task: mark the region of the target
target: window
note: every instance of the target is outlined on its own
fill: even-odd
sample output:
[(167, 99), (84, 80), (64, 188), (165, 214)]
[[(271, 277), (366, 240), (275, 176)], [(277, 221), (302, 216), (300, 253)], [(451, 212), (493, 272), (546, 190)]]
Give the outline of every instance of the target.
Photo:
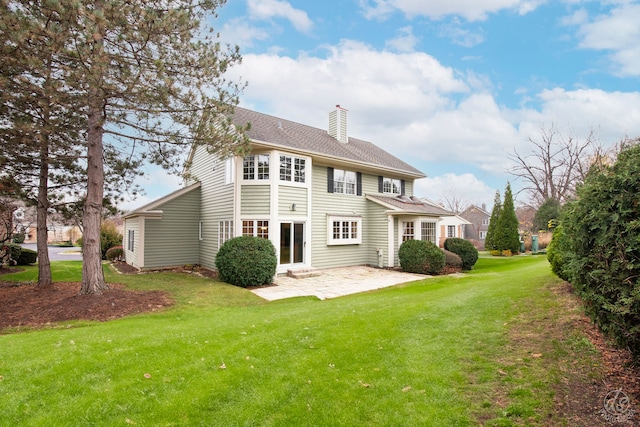
[(334, 169), (333, 188), (333, 192), (336, 193), (350, 194), (352, 195), (356, 194), (356, 190), (357, 176), (356, 172), (342, 170), (338, 169)]
[(282, 155), (280, 155), (280, 180), (288, 182), (305, 183), (306, 161), (305, 159)]
[(232, 221), (228, 220), (218, 222), (219, 223), (218, 238), (218, 247), (220, 247), (227, 241), (233, 238), (233, 226)]
[(269, 180), (269, 168), (270, 158), (268, 154), (259, 154), (257, 155), (248, 155), (243, 160), (243, 180)]
[(455, 226), (453, 225), (448, 225), (447, 228), (447, 238), (452, 238), (456, 237), (455, 232)]
[(234, 182), (234, 157), (228, 157), (225, 161), (225, 184), (230, 184)]
[(127, 250), (132, 251), (134, 251), (135, 243), (135, 230), (128, 230), (127, 249)]
[(384, 177), (382, 181), (382, 193), (396, 194), (398, 195), (402, 194), (402, 184), (401, 180)]
[(408, 240), (413, 240), (415, 236), (414, 222), (413, 221), (409, 221), (407, 222), (403, 222), (403, 230), (402, 241), (404, 242)]
[(337, 245), (360, 244), (362, 240), (362, 221), (361, 217), (347, 217), (329, 216), (327, 228), (328, 228), (328, 245)]
[(482, 219), (481, 224), (484, 225), (489, 225), (490, 220), (488, 219)]
[(486, 236), (487, 232), (485, 231), (480, 231), (479, 234), (479, 238), (482, 239), (486, 239)]
[(242, 232), (244, 236), (252, 236), (259, 237), (267, 239), (269, 238), (269, 221), (263, 220), (244, 220), (243, 223), (243, 230)]
[(421, 240), (425, 240), (430, 241), (435, 244), (436, 242), (436, 223), (432, 222), (422, 222), (421, 225)]
[(199, 221), (199, 227), (198, 232), (199, 240), (203, 240), (203, 222), (201, 221)]

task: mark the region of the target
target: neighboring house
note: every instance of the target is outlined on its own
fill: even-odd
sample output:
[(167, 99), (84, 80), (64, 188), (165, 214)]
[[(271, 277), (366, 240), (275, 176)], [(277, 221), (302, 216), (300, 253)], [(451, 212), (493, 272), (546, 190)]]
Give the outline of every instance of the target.
[(486, 205), (482, 203), (482, 208), (475, 205), (469, 207), (458, 215), (469, 222), (469, 224), (465, 225), (465, 239), (473, 241), (476, 246), (481, 250), (484, 250), (485, 242), (491, 216), (491, 214), (486, 211)]
[(192, 150), (188, 159), (189, 168), (184, 188), (126, 214), (123, 233), (126, 262), (140, 269), (157, 269), (192, 264), (215, 268), (215, 256), (223, 243), (234, 236), (251, 235), (270, 239), (277, 251), (279, 274), (289, 270), (360, 265), (391, 267), (398, 265), (397, 250), (406, 239), (422, 239), (439, 243), (447, 229), (443, 219), (453, 214), (444, 209), (422, 201), (413, 195), (415, 180), (425, 177), (423, 173), (371, 143), (347, 136), (347, 110), (338, 107), (329, 114), (328, 131), (237, 107), (233, 119), (237, 125), (252, 124), (248, 133), (252, 147), (251, 154), (243, 158), (238, 156), (221, 159), (200, 146)]

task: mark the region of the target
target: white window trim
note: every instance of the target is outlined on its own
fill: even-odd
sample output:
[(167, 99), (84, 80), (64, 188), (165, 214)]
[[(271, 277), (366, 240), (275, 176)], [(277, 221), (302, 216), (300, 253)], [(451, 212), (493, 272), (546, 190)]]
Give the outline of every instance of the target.
[[(308, 187), (310, 184), (312, 170), (311, 159), (308, 157), (298, 156), (283, 152), (276, 153), (277, 163), (275, 172), (277, 173), (276, 177), (277, 181), (280, 185), (296, 186), (301, 187)], [(280, 168), (280, 156), (288, 157), (292, 160), (291, 165), (291, 174), (292, 180), (290, 181), (285, 180), (281, 179)], [(299, 182), (295, 181), (295, 159), (304, 160), (304, 182)], [(271, 174), (275, 173), (274, 172), (274, 167), (269, 166), (271, 167)]]
[[(456, 234), (456, 226), (454, 225), (447, 225), (446, 234), (448, 239), (449, 238), (453, 238), (457, 237)], [(450, 233), (451, 228), (453, 228), (453, 235), (449, 235)]]
[(218, 249), (227, 241), (234, 237), (234, 229), (232, 220), (220, 220), (218, 223)]
[[(362, 216), (331, 215), (327, 215), (327, 245), (350, 245), (361, 244), (363, 231), (362, 224)], [(337, 239), (333, 237), (333, 222), (349, 222), (351, 228), (351, 222), (357, 222), (357, 237), (345, 239), (341, 238)]]
[[(402, 180), (393, 178), (385, 177), (383, 175), (383, 184), (382, 186), (383, 194), (389, 194), (400, 195), (402, 192), (401, 185), (402, 187)], [(385, 191), (385, 182), (389, 180), (390, 184), (391, 191)], [(396, 188), (397, 192), (393, 191), (394, 186), (394, 182), (397, 182)]]
[(251, 222), (252, 232), (251, 236), (258, 237), (263, 237), (264, 239), (264, 236), (258, 236), (258, 223), (259, 221), (266, 222), (267, 224), (267, 235), (266, 239), (270, 239), (271, 229), (271, 224), (269, 220), (261, 218), (262, 219), (256, 219), (246, 218), (241, 220), (242, 228), (242, 234), (245, 235), (244, 224), (246, 222)]
[[(355, 171), (343, 169), (334, 168), (333, 193), (336, 194), (342, 194), (350, 196), (355, 196), (358, 192), (358, 181), (357, 174)], [(353, 174), (354, 179), (353, 184), (353, 191), (354, 192), (350, 193), (346, 191), (347, 182), (346, 178), (346, 174)], [(336, 179), (337, 172), (343, 172), (345, 179), (340, 181)], [(336, 183), (342, 183), (342, 191), (336, 191)]]
[(200, 241), (204, 240), (203, 233), (203, 221), (201, 220), (199, 221), (198, 232), (198, 237)]
[(234, 183), (235, 167), (235, 158), (232, 156), (225, 158), (225, 184), (230, 184)]
[(479, 239), (486, 239), (486, 237), (487, 231), (479, 231)]
[[(247, 183), (254, 182), (258, 182), (265, 183), (270, 181), (273, 173), (272, 161), (270, 153), (258, 153), (245, 156), (242, 160), (242, 171), (241, 178), (242, 176), (242, 181)], [(268, 159), (268, 172), (269, 178), (259, 178), (258, 165), (258, 161), (260, 156), (266, 156)], [(254, 161), (253, 172), (254, 178), (245, 178), (244, 163), (246, 158), (252, 156)]]
[(431, 224), (433, 225), (433, 229), (434, 237), (433, 235), (434, 240), (428, 240), (426, 241), (430, 241), (435, 244), (436, 244), (437, 240), (437, 222), (433, 221), (420, 221), (420, 239), (423, 240), (422, 230), (422, 224), (425, 223)]

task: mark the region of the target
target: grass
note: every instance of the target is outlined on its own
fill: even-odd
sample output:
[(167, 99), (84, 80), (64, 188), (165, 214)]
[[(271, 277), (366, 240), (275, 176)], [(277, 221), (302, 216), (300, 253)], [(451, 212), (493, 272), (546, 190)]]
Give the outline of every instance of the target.
[[(472, 272), (463, 278), (446, 277), (419, 281), (382, 290), (324, 301), (305, 297), (266, 303), (246, 290), (185, 274), (163, 273), (120, 277), (108, 269), (107, 278), (137, 289), (163, 289), (171, 292), (178, 303), (170, 310), (102, 323), (73, 324), (66, 327), (0, 336), (0, 425), (40, 426), (103, 425), (337, 426), (366, 425), (387, 426), (410, 425), (456, 426), (487, 425), (545, 425), (553, 415), (553, 393), (561, 367), (576, 353), (565, 346), (585, 347), (583, 336), (576, 335), (564, 345), (545, 327), (567, 314), (552, 291), (556, 283), (543, 257), (481, 258)], [(79, 262), (53, 262), (54, 280), (79, 280)], [(31, 269), (2, 279), (24, 281), (35, 280)]]

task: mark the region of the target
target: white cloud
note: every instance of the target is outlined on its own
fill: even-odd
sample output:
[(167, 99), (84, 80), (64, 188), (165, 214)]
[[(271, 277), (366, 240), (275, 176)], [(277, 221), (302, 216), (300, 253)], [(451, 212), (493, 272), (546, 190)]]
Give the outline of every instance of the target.
[(586, 49), (611, 51), (610, 58), (614, 64), (611, 70), (613, 74), (621, 76), (640, 76), (640, 19), (640, 4), (623, 4), (612, 9), (609, 14), (599, 16), (588, 22), (581, 24), (577, 34), (581, 39), (579, 46)]
[(266, 29), (251, 25), (248, 21), (240, 18), (236, 18), (229, 21), (224, 24), (221, 31), (221, 41), (240, 46), (244, 49), (250, 48), (254, 46), (254, 41), (258, 40), (259, 41), (269, 39), (269, 33)]
[(409, 17), (424, 16), (434, 19), (440, 19), (445, 16), (456, 15), (464, 18), (468, 21), (478, 21), (485, 20), (488, 14), (495, 13), (507, 9), (515, 10), (520, 14), (525, 14), (534, 10), (541, 4), (545, 3), (545, 0), (432, 0), (428, 1), (420, 0), (361, 0), (360, 5), (366, 19), (384, 19), (395, 11), (399, 11)]
[(450, 22), (442, 25), (439, 32), (440, 36), (451, 39), (453, 43), (466, 47), (472, 47), (484, 42), (484, 35), (480, 32), (471, 31), (463, 28), (460, 20), (456, 17)]
[(413, 52), (420, 39), (413, 34), (412, 26), (405, 26), (407, 27), (400, 28), (398, 32), (399, 33), (397, 37), (386, 42), (386, 46), (390, 48), (399, 52)]
[(307, 33), (311, 31), (313, 27), (313, 23), (305, 11), (294, 8), (288, 1), (272, 0), (248, 0), (247, 4), (250, 18), (256, 20), (268, 20), (275, 17), (286, 18), (299, 32)]
[(421, 197), (426, 197), (434, 201), (439, 202), (445, 201), (447, 197), (451, 198), (454, 195), (467, 205), (474, 204), (480, 207), (484, 202), (488, 205), (492, 204), (496, 189), (492, 188), (475, 176), (470, 173), (466, 173), (459, 175), (451, 173), (447, 173), (440, 176), (430, 177), (416, 181), (414, 193)]

